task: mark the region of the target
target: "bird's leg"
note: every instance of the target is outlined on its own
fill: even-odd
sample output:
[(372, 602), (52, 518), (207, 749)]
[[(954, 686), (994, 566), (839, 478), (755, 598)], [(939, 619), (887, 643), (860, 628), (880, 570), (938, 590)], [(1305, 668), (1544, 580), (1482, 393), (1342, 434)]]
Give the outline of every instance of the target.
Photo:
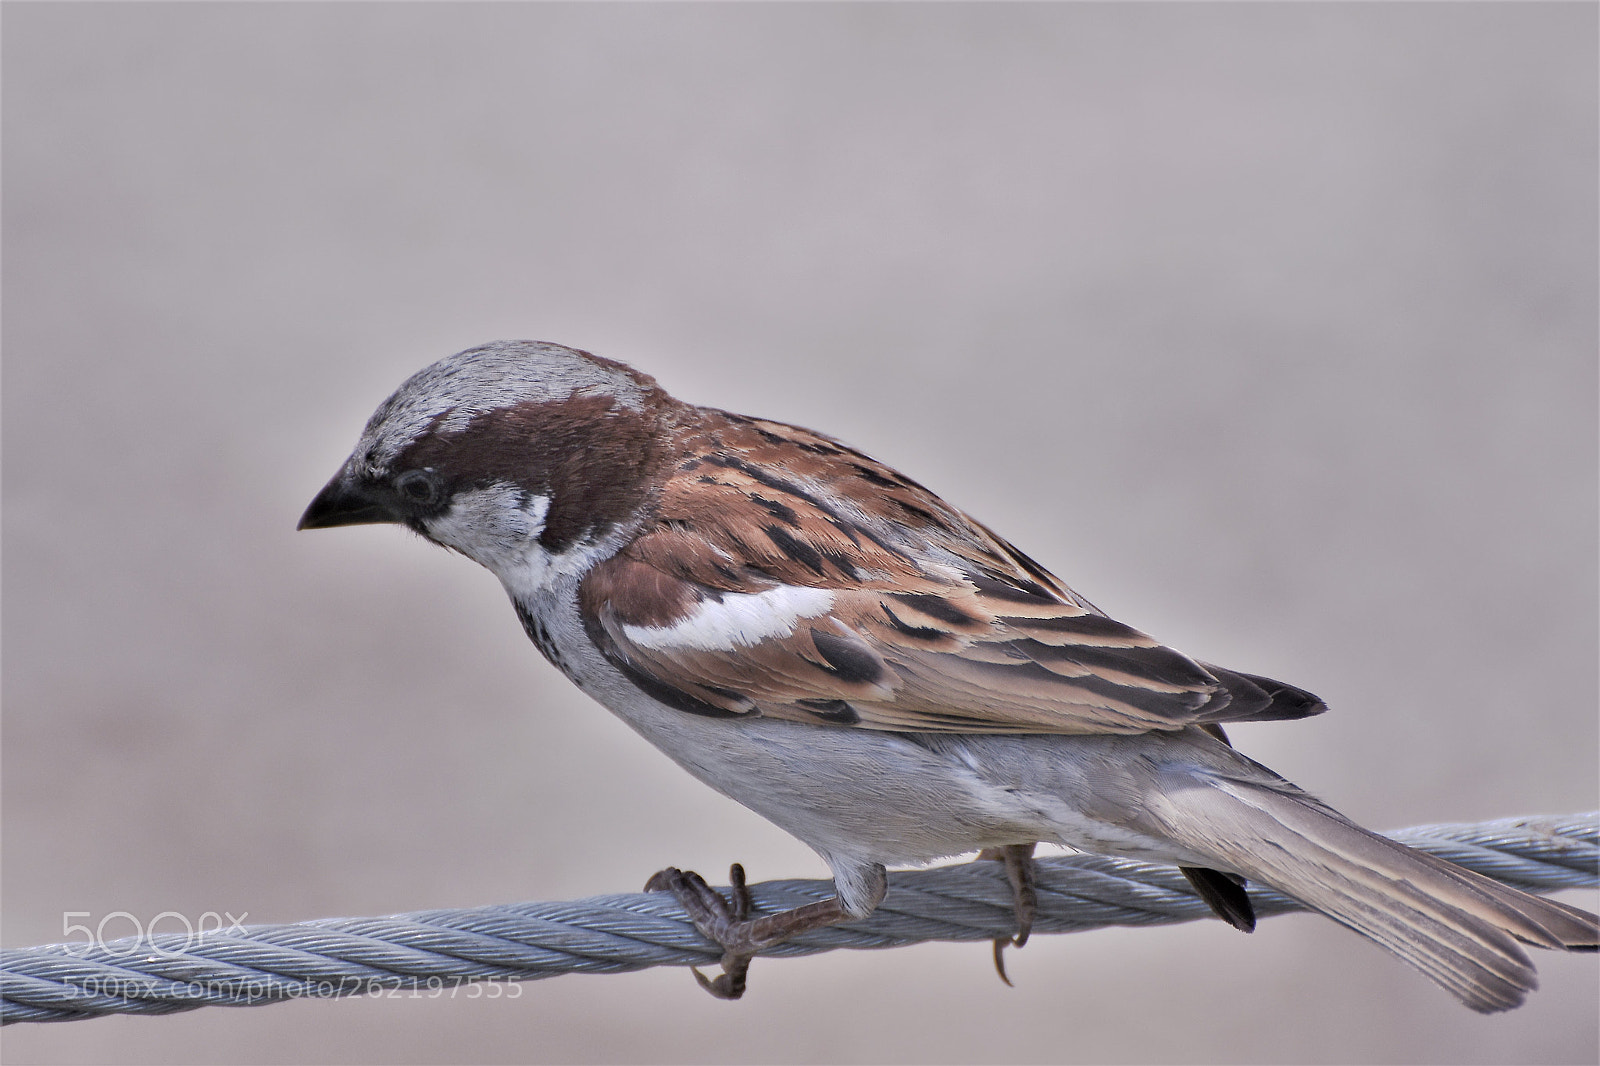
[(993, 958), (998, 975), (1008, 986), (1012, 985), (1006, 973), (1003, 953), (1006, 946), (1013, 945), (1020, 948), (1027, 942), (1037, 910), (1037, 899), (1033, 854), (1037, 843), (1030, 843), (1025, 845), (1007, 845), (1000, 847), (983, 849), (977, 858), (1003, 862), (1013, 893), (1017, 932), (1013, 937), (1000, 937), (993, 940)]
[(749, 962), (760, 950), (805, 932), (861, 916), (848, 913), (838, 896), (753, 920), (749, 919), (751, 901), (741, 864), (730, 867), (730, 904), (698, 874), (669, 867), (652, 876), (644, 887), (646, 891), (672, 891), (698, 931), (725, 949), (721, 961), (724, 973), (710, 980), (696, 968), (690, 967), (699, 985), (721, 999), (738, 999), (744, 993)]

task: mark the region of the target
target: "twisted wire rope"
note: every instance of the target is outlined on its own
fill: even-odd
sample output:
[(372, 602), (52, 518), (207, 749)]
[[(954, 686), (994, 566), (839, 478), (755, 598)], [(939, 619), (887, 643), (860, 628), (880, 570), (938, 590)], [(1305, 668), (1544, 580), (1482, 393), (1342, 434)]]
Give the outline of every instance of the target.
[[(76, 1020), (116, 1013), (163, 1014), (211, 1006), (248, 1006), (294, 999), (406, 991), (434, 996), (484, 981), (532, 980), (571, 972), (604, 973), (715, 963), (721, 950), (696, 931), (669, 893), (633, 893), (562, 902), (529, 902), (360, 918), (335, 918), (213, 932), (132, 937), (94, 945), (69, 943), (0, 951), (0, 1023)], [(970, 863), (891, 874), (888, 895), (875, 913), (862, 921), (808, 932), (762, 953), (775, 957), (806, 955), (838, 948), (875, 949), (926, 941), (991, 940), (1014, 932), (1012, 893), (999, 862)], [(1539, 891), (1600, 885), (1600, 811), (1571, 816), (1507, 818), (1483, 823), (1427, 825), (1391, 833), (1393, 838), (1518, 887)], [(1211, 916), (1176, 868), (1096, 855), (1045, 856), (1038, 861), (1036, 934), (1078, 931), (1105, 926), (1164, 924)], [(771, 913), (830, 897), (830, 881), (784, 880), (750, 886), (757, 913)], [(1252, 884), (1251, 901), (1260, 917), (1303, 909), (1295, 900)]]

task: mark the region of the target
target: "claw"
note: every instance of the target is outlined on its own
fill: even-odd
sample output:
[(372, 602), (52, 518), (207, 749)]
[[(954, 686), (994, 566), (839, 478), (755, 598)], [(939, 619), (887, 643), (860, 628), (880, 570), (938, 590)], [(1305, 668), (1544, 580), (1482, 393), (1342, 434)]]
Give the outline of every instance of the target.
[(993, 960), (996, 971), (1003, 983), (1010, 987), (1015, 987), (1007, 974), (1004, 959), (1004, 949), (1013, 942), (1008, 938), (995, 938), (993, 942)]
[(695, 967), (690, 968), (698, 984), (709, 993), (718, 999), (736, 1000), (742, 997), (746, 987), (746, 979), (751, 956), (729, 953), (721, 960), (725, 971), (713, 979), (709, 979)]
[(1001, 847), (983, 849), (977, 858), (1003, 862), (1013, 893), (1014, 912), (1017, 922), (1017, 931), (1014, 936), (995, 938), (993, 942), (993, 958), (997, 974), (1008, 987), (1014, 987), (1006, 972), (1004, 960), (1004, 950), (1008, 945), (1020, 948), (1028, 941), (1037, 911), (1037, 896), (1035, 886), (1035, 869), (1032, 857), (1036, 844), (1031, 843), (1026, 845), (1008, 845)]

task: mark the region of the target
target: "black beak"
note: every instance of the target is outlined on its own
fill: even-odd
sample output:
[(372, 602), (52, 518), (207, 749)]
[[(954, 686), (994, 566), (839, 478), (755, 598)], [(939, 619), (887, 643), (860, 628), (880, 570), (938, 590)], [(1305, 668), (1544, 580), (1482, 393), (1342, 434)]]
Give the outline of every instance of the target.
[(406, 520), (381, 499), (349, 481), (341, 471), (317, 494), (300, 519), (296, 529), (300, 530), (364, 524), (401, 523)]

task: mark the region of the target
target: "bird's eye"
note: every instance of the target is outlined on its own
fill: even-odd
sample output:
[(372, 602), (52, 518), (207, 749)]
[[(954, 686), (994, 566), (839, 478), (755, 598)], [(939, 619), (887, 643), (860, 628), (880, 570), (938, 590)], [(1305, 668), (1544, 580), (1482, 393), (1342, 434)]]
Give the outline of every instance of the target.
[(442, 481), (432, 468), (408, 470), (398, 475), (394, 480), (395, 490), (409, 502), (422, 506), (430, 506), (440, 503), (443, 493)]

